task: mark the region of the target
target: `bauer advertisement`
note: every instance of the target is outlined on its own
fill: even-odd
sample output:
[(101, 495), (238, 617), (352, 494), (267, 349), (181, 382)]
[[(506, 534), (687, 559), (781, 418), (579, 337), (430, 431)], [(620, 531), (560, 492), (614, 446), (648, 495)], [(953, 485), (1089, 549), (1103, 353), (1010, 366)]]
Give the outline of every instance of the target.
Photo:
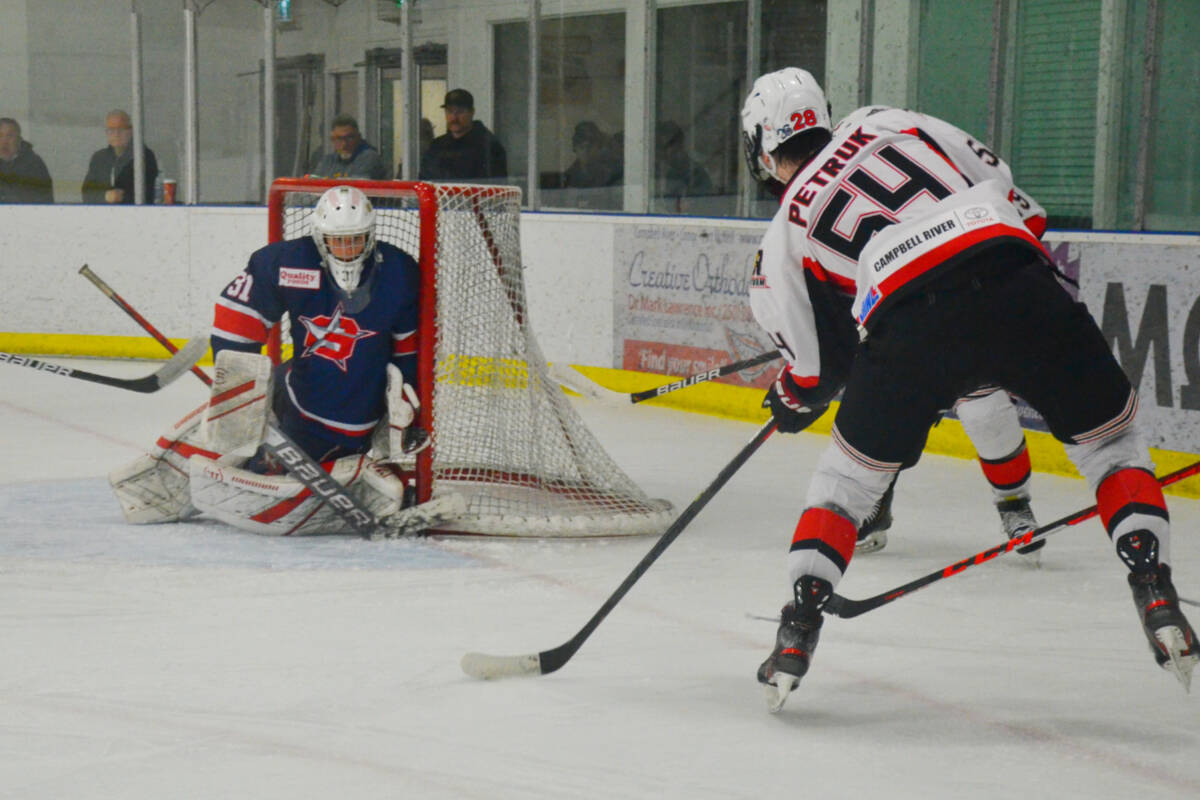
[[(670, 226), (632, 225), (616, 227), (614, 291), (614, 350), (618, 368), (678, 376), (691, 375), (776, 349), (756, 324), (749, 308), (748, 283), (763, 227)], [(720, 379), (728, 384), (766, 388), (780, 362), (771, 362)]]
[[(1109, 234), (1055, 235), (1052, 231), (1045, 242), (1062, 275), (1078, 284), (1067, 289), (1086, 304), (1127, 375), (1139, 392), (1141, 425), (1151, 447), (1200, 453), (1200, 237), (1166, 236), (1134, 242)], [(628, 225), (615, 228), (614, 333), (617, 368), (685, 377), (774, 349), (749, 312), (748, 281), (763, 228), (740, 227)], [(720, 379), (727, 384), (766, 388), (780, 362), (772, 362)], [(1019, 403), (1023, 426), (1037, 430), (1047, 429), (1037, 413)]]

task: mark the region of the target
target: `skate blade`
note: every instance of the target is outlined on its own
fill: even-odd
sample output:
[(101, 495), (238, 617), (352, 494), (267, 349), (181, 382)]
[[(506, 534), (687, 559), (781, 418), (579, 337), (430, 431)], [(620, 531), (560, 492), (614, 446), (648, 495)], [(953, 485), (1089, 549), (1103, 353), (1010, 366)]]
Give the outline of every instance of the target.
[(1020, 553), (1018, 550), (1019, 561), (1035, 569), (1039, 569), (1042, 565), (1042, 555), (1044, 548), (1040, 548), (1030, 553)]
[(856, 542), (855, 551), (858, 554), (864, 554), (876, 552), (883, 549), (887, 543), (887, 535), (886, 531), (876, 531), (869, 534)]
[(776, 685), (765, 684), (764, 688), (768, 710), (772, 713), (778, 713), (782, 708), (789, 694), (799, 682), (798, 677), (784, 673), (775, 673)]
[(1175, 626), (1166, 626), (1155, 631), (1155, 637), (1168, 656), (1169, 660), (1163, 663), (1162, 667), (1169, 672), (1173, 673), (1189, 694), (1192, 671), (1200, 660), (1200, 656), (1194, 653), (1184, 655), (1187, 645), (1185, 638), (1181, 630)]

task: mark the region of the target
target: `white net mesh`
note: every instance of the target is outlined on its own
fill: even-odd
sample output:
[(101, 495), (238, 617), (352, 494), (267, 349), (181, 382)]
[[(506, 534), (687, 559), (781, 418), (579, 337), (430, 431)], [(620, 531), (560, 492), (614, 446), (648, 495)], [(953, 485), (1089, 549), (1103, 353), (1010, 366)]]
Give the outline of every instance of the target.
[[(423, 318), (436, 305), (434, 332), (432, 399), (429, 386), (421, 386), (422, 402), (432, 402), (432, 461), (418, 470), (436, 495), (459, 491), (468, 499), (468, 516), (452, 527), (462, 532), (519, 536), (644, 534), (661, 532), (671, 520), (671, 504), (648, 498), (612, 460), (571, 406), (556, 382), (547, 376), (546, 363), (528, 322), (519, 246), (519, 190), (513, 188), (435, 185), (437, 225), (427, 230), (426, 248), (421, 251), (421, 212), (413, 184), (381, 184), (353, 183), (372, 197), (377, 209), (377, 237), (419, 257), (423, 271), (433, 269), (436, 304), (423, 294)], [(274, 212), (281, 217), (283, 239), (309, 234), (307, 217), (324, 186), (286, 191)]]

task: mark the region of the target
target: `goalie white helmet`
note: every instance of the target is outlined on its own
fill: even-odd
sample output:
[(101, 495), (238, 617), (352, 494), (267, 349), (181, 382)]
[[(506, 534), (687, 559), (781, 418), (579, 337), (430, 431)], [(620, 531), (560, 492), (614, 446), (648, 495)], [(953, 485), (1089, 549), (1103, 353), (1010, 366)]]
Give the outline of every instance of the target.
[(372, 203), (362, 191), (350, 186), (338, 186), (325, 191), (316, 204), (312, 220), (312, 237), (328, 271), (335, 282), (344, 292), (351, 293), (358, 288), (366, 260), (373, 254), (375, 245), (375, 223), (376, 213)]
[(781, 144), (796, 135), (814, 129), (832, 130), (828, 101), (813, 75), (803, 69), (789, 67), (784, 69), (762, 75), (755, 82), (743, 106), (741, 117), (746, 158), (751, 173), (759, 182), (771, 178), (783, 182), (776, 159), (772, 154)]

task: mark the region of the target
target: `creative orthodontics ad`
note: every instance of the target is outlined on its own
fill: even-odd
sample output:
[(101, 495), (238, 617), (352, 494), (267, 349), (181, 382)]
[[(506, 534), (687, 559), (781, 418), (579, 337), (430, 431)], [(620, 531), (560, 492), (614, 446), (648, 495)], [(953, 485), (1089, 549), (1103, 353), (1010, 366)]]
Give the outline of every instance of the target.
[[(685, 377), (775, 349), (755, 322), (749, 308), (748, 283), (764, 227), (736, 227), (628, 225), (615, 227), (614, 346), (618, 368)], [(779, 366), (776, 361), (719, 379), (732, 385), (766, 387)]]
[[(750, 313), (747, 284), (764, 227), (733, 227), (628, 225), (615, 228), (614, 333), (617, 368), (685, 377), (774, 349)], [(1079, 241), (1049, 233), (1045, 242), (1060, 272), (1080, 286), (1067, 289), (1087, 305), (1118, 360), (1140, 394), (1140, 423), (1150, 446), (1200, 453), (1200, 238), (1162, 237), (1164, 243), (1104, 238), (1094, 235)], [(767, 388), (780, 362), (770, 362), (721, 379), (726, 384)], [(1043, 422), (1033, 410), (1020, 403), (1021, 422), (1029, 429), (1046, 430)]]

